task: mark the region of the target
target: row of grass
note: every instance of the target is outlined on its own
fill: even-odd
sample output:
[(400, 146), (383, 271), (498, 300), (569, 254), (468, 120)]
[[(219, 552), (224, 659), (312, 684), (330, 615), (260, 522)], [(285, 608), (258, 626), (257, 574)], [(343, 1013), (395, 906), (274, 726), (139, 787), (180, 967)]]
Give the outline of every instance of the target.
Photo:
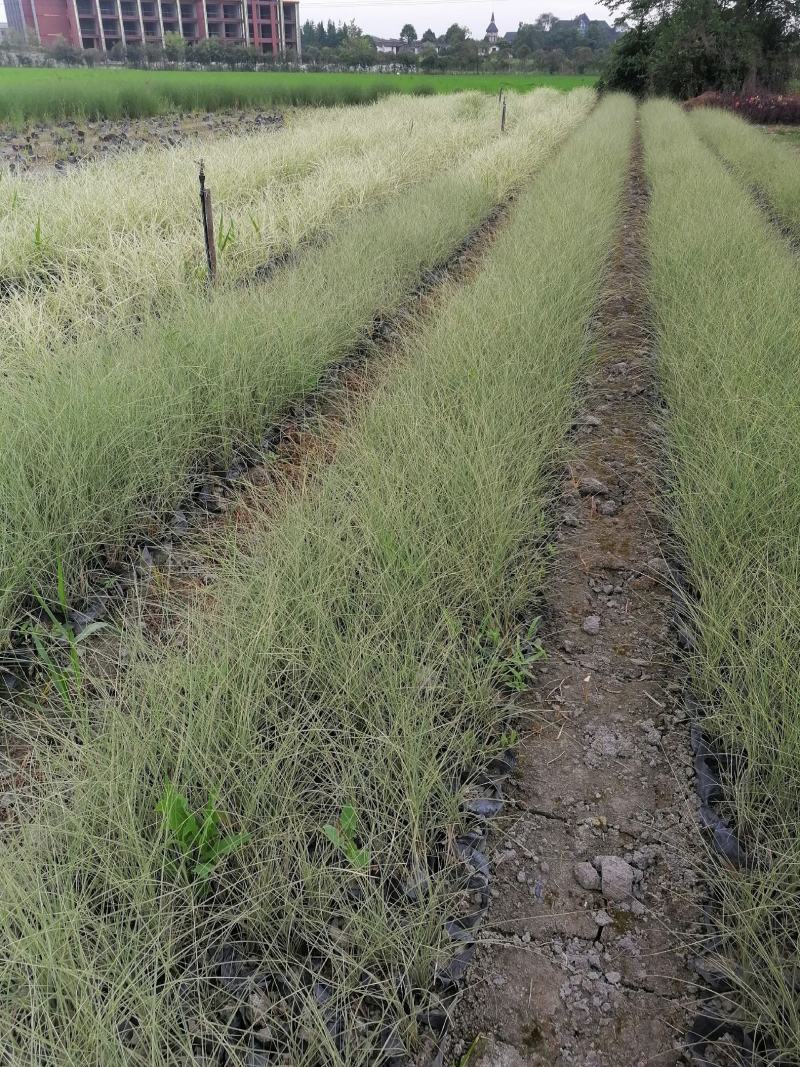
[[(236, 1004), (222, 994), (209, 958), (221, 943), (234, 944), (262, 977), (261, 991), (240, 987), (245, 1009), (257, 1008), (266, 1040), (296, 1066), (364, 1067), (384, 1062), (380, 1049), (414, 1043), (435, 971), (455, 951), (441, 930), (444, 919), (465, 902), (454, 897), (450, 852), (443, 870), (430, 862), (458, 823), (464, 778), (500, 741), (500, 709), (493, 695), (497, 660), (481, 653), (481, 635), (509, 628), (541, 580), (547, 473), (574, 413), (574, 384), (588, 360), (586, 331), (619, 215), (635, 114), (631, 100), (608, 98), (524, 193), (476, 277), (451, 293), (433, 320), (410, 337), (404, 359), (388, 372), (311, 491), (293, 498), (269, 524), (255, 516), (248, 544), (229, 545), (222, 574), (207, 597), (174, 610), (175, 638), (128, 649), (133, 661), (103, 699), (77, 701), (76, 741), (34, 742), (30, 788), (34, 815), (5, 840), (0, 862), (4, 944), (0, 959), (0, 1030), (12, 1061), (48, 1067), (68, 1063), (163, 1067), (203, 1062), (253, 1063), (228, 1025)], [(210, 894), (175, 878), (167, 864), (172, 849), (154, 807), (168, 779), (198, 808), (217, 787), (228, 830), (251, 834), (217, 871)], [(368, 866), (351, 863), (321, 832), (348, 804), (356, 808), (355, 842), (368, 853)], [(449, 203), (475, 194), (451, 186)], [(417, 193), (426, 227), (435, 222)]]
[(756, 189), (765, 197), (771, 209), (784, 225), (800, 237), (800, 177), (796, 152), (791, 147), (755, 126), (728, 112), (709, 108), (698, 108), (692, 114), (691, 123), (697, 135), (717, 153), (747, 185)]
[(666, 431), (670, 459), (667, 495), (669, 517), (695, 598), (693, 607), (700, 644), (690, 661), (692, 682), (707, 711), (704, 725), (724, 750), (736, 754), (737, 775), (725, 782), (732, 817), (753, 864), (748, 870), (719, 869), (716, 878), (722, 902), (718, 916), (731, 980), (739, 990), (751, 1025), (793, 1063), (800, 1054), (800, 1004), (797, 981), (797, 946), (800, 939), (800, 708), (800, 489), (797, 476), (800, 423), (800, 281), (794, 260), (741, 185), (701, 143), (690, 120), (672, 104), (657, 102), (645, 105), (642, 117), (647, 171), (652, 191), (649, 243), (661, 375), (668, 408)]
[(483, 146), (455, 168), (344, 225), (328, 243), (279, 273), (271, 282), (212, 295), (185, 294), (171, 313), (143, 324), (137, 336), (74, 345), (62, 360), (40, 359), (0, 379), (0, 627), (7, 627), (21, 596), (53, 579), (57, 560), (63, 565), (75, 596), (80, 596), (82, 567), (102, 545), (113, 547), (175, 505), (185, 491), (190, 465), (209, 457), (224, 461), (235, 444), (253, 441), (290, 401), (314, 384), (322, 369), (354, 345), (376, 316), (390, 314), (431, 268), (442, 262), (491, 210), (529, 178), (594, 105), (593, 92), (580, 90), (563, 97), (560, 104)]
[(333, 106), (372, 102), (388, 94), (430, 95), (475, 90), (496, 95), (502, 86), (522, 92), (545, 85), (563, 91), (595, 83), (594, 76), (572, 75), (399, 75), (356, 73), (255, 73), (112, 70), (75, 70), (0, 68), (0, 122), (13, 125), (32, 120), (135, 118), (171, 112), (210, 111), (233, 107)]
[[(353, 212), (373, 207), (461, 161), (501, 135), (498, 105), (494, 98), (474, 93), (427, 100), (390, 99), (371, 106), (305, 113), (285, 131), (233, 136), (209, 143), (131, 153), (41, 181), (17, 177), (0, 184), (0, 290), (7, 289), (0, 308), (4, 329), (4, 361), (17, 356), (38, 362), (43, 353), (105, 331), (127, 333), (134, 322), (162, 312), (186, 288), (202, 291), (206, 281), (205, 255), (198, 200), (197, 157), (203, 154), (207, 180), (213, 192), (218, 253), (218, 285), (236, 285), (303, 242), (327, 236)], [(565, 94), (544, 90), (512, 99), (508, 129), (565, 106)]]

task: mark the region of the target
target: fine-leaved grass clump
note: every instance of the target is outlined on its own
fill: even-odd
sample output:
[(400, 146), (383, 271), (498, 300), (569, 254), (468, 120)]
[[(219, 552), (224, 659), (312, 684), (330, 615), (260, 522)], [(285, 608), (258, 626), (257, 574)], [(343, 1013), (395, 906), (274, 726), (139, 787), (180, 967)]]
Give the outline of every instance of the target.
[(454, 168), (341, 226), (331, 240), (278, 273), (270, 282), (212, 294), (186, 292), (170, 313), (144, 323), (134, 337), (88, 340), (49, 358), (44, 354), (0, 378), (0, 630), (7, 627), (20, 600), (33, 587), (50, 594), (54, 560), (61, 560), (72, 598), (81, 595), (83, 568), (101, 549), (115, 551), (125, 539), (171, 510), (186, 492), (191, 468), (227, 461), (235, 444), (253, 444), (290, 401), (314, 385), (323, 369), (357, 344), (376, 317), (388, 315), (413, 291), (427, 271), (444, 261), (493, 208), (529, 178), (593, 106), (593, 93), (580, 91), (560, 97), (558, 104), (515, 123), (506, 136), (489, 140)]
[(800, 238), (800, 178), (797, 153), (793, 148), (736, 115), (717, 109), (702, 108), (692, 113), (691, 124), (695, 131), (731, 168), (746, 185), (756, 190), (767, 202), (772, 211), (782, 223)]
[(728, 811), (750, 862), (746, 869), (732, 870), (722, 862), (712, 876), (718, 898), (716, 914), (730, 980), (759, 1041), (775, 1042), (777, 1060), (792, 1062), (800, 1055), (800, 1018), (796, 959), (800, 928), (800, 840), (796, 831), (800, 814), (800, 498), (797, 433), (800, 416), (800, 280), (795, 259), (741, 185), (698, 139), (691, 120), (674, 105), (655, 101), (642, 109), (646, 165), (652, 193), (648, 243), (660, 373), (667, 406), (665, 430), (669, 464), (664, 500), (691, 591), (698, 646), (689, 661), (693, 683), (706, 715), (702, 723), (720, 749), (730, 754), (733, 772), (725, 780)]
[[(467, 94), (476, 107), (464, 112), (460, 97), (389, 99), (371, 106), (308, 112), (293, 120), (285, 130), (229, 136), (170, 149), (150, 148), (87, 164), (64, 176), (0, 178), (0, 285), (4, 331), (1, 359), (5, 366), (38, 361), (42, 354), (104, 332), (125, 337), (142, 321), (163, 313), (187, 291), (201, 292), (206, 284), (205, 255), (198, 200), (198, 157), (202, 155), (208, 184), (212, 188), (218, 246), (218, 286), (238, 286), (305, 243), (325, 238), (357, 212), (380, 204), (456, 165), (500, 134), (494, 100), (482, 94)], [(564, 100), (562, 94), (546, 90), (519, 98), (517, 117), (541, 114)]]

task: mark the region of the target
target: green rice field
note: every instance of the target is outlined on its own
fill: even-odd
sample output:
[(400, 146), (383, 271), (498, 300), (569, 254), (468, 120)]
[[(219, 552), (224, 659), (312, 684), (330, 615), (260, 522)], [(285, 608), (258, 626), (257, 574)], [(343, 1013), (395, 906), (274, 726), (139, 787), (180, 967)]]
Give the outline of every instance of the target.
[(580, 86), (591, 86), (596, 79), (592, 76), (572, 75), (406, 75), (355, 73), (281, 73), (152, 71), (101, 69), (80, 70), (0, 68), (0, 122), (21, 122), (73, 118), (97, 119), (151, 116), (172, 111), (211, 111), (229, 107), (268, 108), (309, 105), (328, 106), (370, 102), (393, 93), (428, 95), (475, 90), (497, 95), (501, 86), (521, 93), (545, 85), (564, 91)]

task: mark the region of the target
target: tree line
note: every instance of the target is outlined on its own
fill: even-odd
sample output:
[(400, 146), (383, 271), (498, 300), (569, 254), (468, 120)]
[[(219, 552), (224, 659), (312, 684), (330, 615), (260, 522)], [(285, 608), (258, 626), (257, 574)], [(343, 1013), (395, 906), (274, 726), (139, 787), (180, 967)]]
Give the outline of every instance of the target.
[[(370, 68), (383, 66), (428, 72), (529, 70), (556, 73), (598, 72), (608, 52), (609, 34), (592, 25), (582, 37), (573, 23), (563, 22), (544, 14), (532, 25), (521, 25), (513, 43), (501, 38), (490, 50), (487, 42), (473, 39), (468, 28), (455, 23), (438, 37), (430, 27), (420, 35), (411, 23), (404, 24), (398, 37), (410, 48), (397, 54), (378, 52), (374, 39), (353, 22), (306, 22), (302, 27), (302, 64), (322, 68)], [(0, 50), (14, 53), (21, 64), (31, 63), (36, 52), (36, 59), (66, 64), (91, 66), (110, 61), (139, 67), (169, 64), (224, 67), (245, 70), (263, 66), (292, 67), (299, 59), (290, 49), (284, 57), (265, 54), (254, 47), (212, 36), (192, 44), (176, 33), (165, 33), (163, 43), (116, 43), (108, 52), (79, 48), (62, 39), (42, 49), (29, 33), (27, 41), (11, 32), (0, 43)], [(418, 50), (410, 50), (418, 42)]]
[(438, 37), (430, 27), (420, 35), (412, 24), (406, 22), (397, 37), (408, 46), (398, 54), (378, 52), (373, 36), (365, 33), (354, 21), (338, 23), (307, 20), (302, 27), (303, 60), (313, 65), (359, 67), (387, 65), (418, 69), (429, 72), (453, 70), (536, 70), (569, 73), (599, 70), (606, 58), (615, 35), (611, 28), (600, 23), (592, 23), (585, 34), (580, 33), (574, 20), (559, 20), (549, 14), (543, 14), (532, 24), (521, 24), (512, 41), (501, 37), (492, 47), (484, 40), (473, 39), (468, 28), (455, 23)]
[(208, 67), (224, 67), (234, 70), (250, 70), (266, 66), (287, 67), (297, 63), (297, 57), (291, 50), (283, 57), (264, 53), (255, 47), (216, 37), (210, 37), (194, 43), (187, 42), (179, 33), (165, 32), (163, 45), (157, 42), (123, 44), (117, 41), (108, 51), (78, 48), (62, 38), (43, 49), (30, 30), (25, 38), (10, 30), (0, 41), (0, 52), (12, 53), (20, 65), (36, 65), (49, 61), (75, 66), (96, 66), (110, 61), (136, 67), (164, 66), (168, 64)]
[(781, 93), (793, 87), (800, 72), (800, 0), (611, 0), (610, 7), (630, 28), (612, 49), (601, 82), (601, 87), (629, 91), (638, 95), (659, 94), (688, 99), (710, 89), (750, 94), (763, 90)]

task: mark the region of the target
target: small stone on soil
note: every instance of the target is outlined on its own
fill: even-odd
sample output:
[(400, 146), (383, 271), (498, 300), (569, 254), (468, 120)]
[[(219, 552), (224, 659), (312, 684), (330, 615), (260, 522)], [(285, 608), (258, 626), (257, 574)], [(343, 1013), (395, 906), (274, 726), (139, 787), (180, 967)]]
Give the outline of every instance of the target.
[(582, 630), (589, 635), (596, 635), (599, 633), (601, 626), (601, 620), (599, 615), (590, 615), (585, 618), (582, 625)]

